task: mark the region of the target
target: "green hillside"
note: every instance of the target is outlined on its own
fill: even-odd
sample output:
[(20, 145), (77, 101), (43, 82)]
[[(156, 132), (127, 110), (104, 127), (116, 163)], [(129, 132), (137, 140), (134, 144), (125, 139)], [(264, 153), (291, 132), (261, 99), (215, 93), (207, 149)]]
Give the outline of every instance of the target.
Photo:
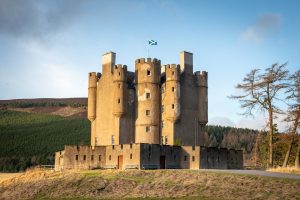
[(22, 170), (32, 165), (43, 164), (53, 164), (53, 152), (64, 149), (64, 145), (71, 144), (75, 145), (80, 144), (88, 144), (90, 139), (90, 127), (88, 119), (76, 118), (68, 118), (52, 115), (41, 114), (12, 111), (3, 109), (5, 110), (0, 110), (0, 171), (17, 171)]

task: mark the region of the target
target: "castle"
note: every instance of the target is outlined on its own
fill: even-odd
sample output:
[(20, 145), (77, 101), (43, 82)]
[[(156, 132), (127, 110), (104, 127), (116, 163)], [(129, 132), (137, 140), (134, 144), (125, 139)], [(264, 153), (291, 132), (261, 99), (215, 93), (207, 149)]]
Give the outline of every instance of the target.
[(135, 72), (127, 71), (127, 65), (115, 65), (116, 54), (110, 51), (102, 56), (102, 73), (91, 72), (88, 76), (88, 118), (91, 122), (91, 146), (66, 146), (63, 151), (56, 152), (55, 157), (56, 170), (69, 169), (107, 168), (116, 169), (157, 169), (174, 168), (197, 169), (203, 168), (238, 169), (243, 168), (243, 155), (241, 150), (208, 147), (204, 147), (204, 128), (208, 121), (208, 73), (204, 71), (193, 73), (193, 54), (183, 51), (180, 55), (180, 64), (172, 64), (162, 65), (159, 59), (143, 58), (135, 60)]

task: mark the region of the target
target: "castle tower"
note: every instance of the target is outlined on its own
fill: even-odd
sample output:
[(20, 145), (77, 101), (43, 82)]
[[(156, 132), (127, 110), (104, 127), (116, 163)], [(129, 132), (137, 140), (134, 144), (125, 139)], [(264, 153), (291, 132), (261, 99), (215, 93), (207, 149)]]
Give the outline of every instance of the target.
[(160, 60), (148, 58), (146, 59), (142, 58), (136, 60), (135, 65), (136, 82), (137, 86), (136, 88), (137, 92), (137, 113), (135, 137), (135, 143), (142, 143), (159, 144), (160, 130), (160, 117), (161, 119), (160, 111), (161, 105), (160, 94), (160, 82), (161, 68), (161, 64)]
[(113, 115), (119, 118), (126, 113), (127, 109), (126, 87), (127, 66), (125, 65), (123, 66), (119, 64), (120, 65), (115, 65), (113, 71), (113, 78), (114, 90), (113, 109)]
[(91, 72), (90, 74), (89, 72), (88, 83), (88, 118), (91, 122), (91, 139), (92, 139), (91, 143), (92, 147), (94, 147), (95, 141), (94, 142), (95, 134), (95, 126), (96, 110), (97, 92), (97, 77), (96, 72)]
[(171, 64), (173, 65), (166, 65), (165, 69), (166, 75), (166, 85), (165, 92), (166, 94), (165, 99), (165, 108), (164, 108), (166, 112), (166, 119), (174, 123), (180, 118), (180, 66), (175, 64)]
[(198, 115), (199, 129), (198, 131), (199, 137), (198, 141), (200, 146), (204, 144), (204, 139), (205, 125), (207, 124), (208, 120), (208, 74), (206, 71), (202, 71), (202, 72), (197, 71), (195, 74), (197, 78), (198, 94)]

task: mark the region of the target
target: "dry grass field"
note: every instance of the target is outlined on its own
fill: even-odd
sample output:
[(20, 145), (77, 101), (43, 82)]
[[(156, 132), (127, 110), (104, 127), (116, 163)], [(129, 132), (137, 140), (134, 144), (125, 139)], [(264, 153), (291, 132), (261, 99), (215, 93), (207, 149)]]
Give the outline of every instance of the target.
[(283, 167), (279, 167), (275, 168), (271, 168), (266, 170), (269, 171), (274, 172), (289, 173), (296, 174), (300, 174), (300, 168), (291, 167), (281, 168)]
[(99, 199), (121, 199), (125, 198), (132, 199), (138, 199), (142, 198), (149, 199), (169, 199), (173, 198), (184, 199), (238, 199), (300, 199), (300, 180), (294, 180), (235, 174), (207, 172), (192, 170), (181, 170), (129, 171), (112, 171), (104, 170), (72, 171), (61, 173), (48, 170), (30, 170), (24, 173), (8, 178), (0, 180), (0, 199)]

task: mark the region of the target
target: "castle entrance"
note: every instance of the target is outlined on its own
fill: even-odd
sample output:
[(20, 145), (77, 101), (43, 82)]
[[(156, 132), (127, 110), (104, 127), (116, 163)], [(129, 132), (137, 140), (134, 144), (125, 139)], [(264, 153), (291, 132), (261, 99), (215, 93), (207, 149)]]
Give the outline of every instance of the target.
[(165, 169), (166, 168), (165, 164), (166, 158), (165, 156), (160, 156), (160, 169)]
[(118, 169), (121, 170), (122, 170), (123, 166), (123, 155), (119, 155), (118, 158)]

